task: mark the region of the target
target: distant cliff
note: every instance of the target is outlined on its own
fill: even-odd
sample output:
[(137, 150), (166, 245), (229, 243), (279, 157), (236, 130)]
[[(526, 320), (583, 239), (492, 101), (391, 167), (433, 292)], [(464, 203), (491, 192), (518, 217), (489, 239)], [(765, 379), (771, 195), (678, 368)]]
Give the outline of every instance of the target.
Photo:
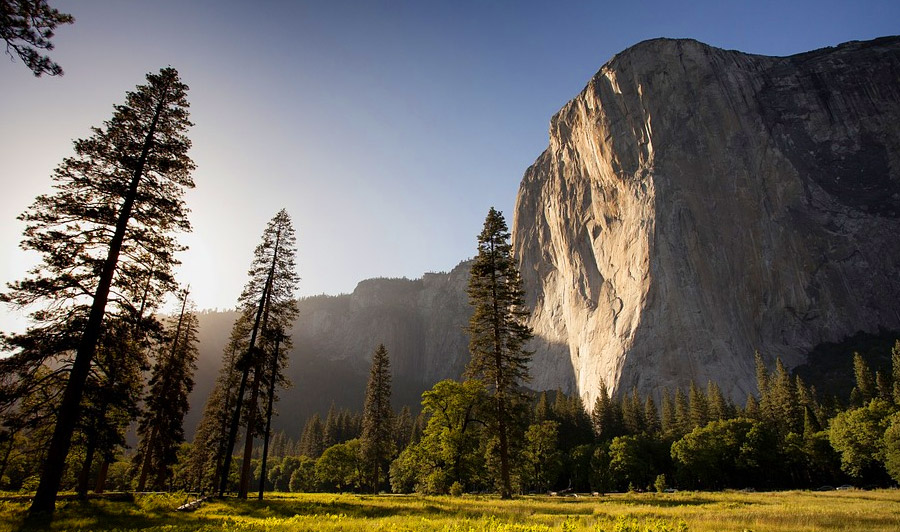
[(814, 345), (843, 338), (859, 330), (900, 329), (900, 38), (890, 37), (868, 42), (856, 42), (788, 57), (767, 57), (717, 49), (695, 41), (660, 39), (641, 43), (613, 57), (551, 121), (549, 147), (526, 172), (518, 194), (513, 232), (536, 334), (533, 370), (535, 388), (578, 389), (590, 405), (602, 380), (613, 390), (639, 389), (645, 392), (715, 380), (736, 400), (755, 390), (753, 350), (795, 366)]
[[(274, 422), (277, 429), (283, 428), (296, 438), (306, 417), (316, 412), (325, 413), (333, 401), (338, 407), (361, 411), (372, 354), (380, 342), (388, 349), (393, 377), (393, 401), (399, 411), (400, 405), (419, 406), (421, 393), (441, 379), (459, 378), (468, 360), (468, 338), (464, 331), (471, 313), (465, 289), (468, 281), (469, 263), (464, 262), (448, 273), (428, 273), (419, 279), (371, 279), (360, 282), (352, 294), (303, 298), (298, 303), (299, 317), (291, 333), (295, 347), (290, 354), (286, 373), (294, 386), (280, 393), (279, 416)], [(233, 312), (205, 312), (200, 315), (200, 338), (201, 350), (196, 378), (197, 384), (191, 399), (191, 410), (186, 421), (186, 431), (191, 437), (220, 366), (222, 352), (237, 314)]]

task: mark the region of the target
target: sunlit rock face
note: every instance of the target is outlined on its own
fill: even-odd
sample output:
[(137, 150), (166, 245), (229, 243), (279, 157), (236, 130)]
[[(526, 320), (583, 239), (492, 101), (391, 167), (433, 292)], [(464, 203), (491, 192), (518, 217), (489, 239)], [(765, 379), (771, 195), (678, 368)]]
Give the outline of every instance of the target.
[(800, 363), (805, 352), (820, 342), (838, 340), (856, 331), (900, 326), (900, 37), (869, 40), (787, 57), (767, 57), (717, 49), (694, 41), (660, 39), (641, 43), (615, 56), (551, 121), (549, 147), (525, 173), (517, 199), (512, 235), (533, 313), (534, 340), (533, 387), (578, 390), (590, 406), (603, 380), (611, 390), (651, 392), (715, 380), (729, 396), (742, 402), (755, 388), (753, 354), (758, 349), (769, 362), (779, 355), (789, 367)]

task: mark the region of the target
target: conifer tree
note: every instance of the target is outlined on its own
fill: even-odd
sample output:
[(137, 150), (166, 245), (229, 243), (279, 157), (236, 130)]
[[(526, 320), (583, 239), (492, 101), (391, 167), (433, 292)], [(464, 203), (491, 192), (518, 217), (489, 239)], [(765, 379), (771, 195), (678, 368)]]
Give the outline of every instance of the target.
[(679, 438), (692, 430), (691, 424), (690, 407), (687, 396), (685, 394), (682, 389), (678, 388), (675, 393), (674, 408), (676, 434)]
[(769, 389), (770, 391), (770, 378), (768, 370), (758, 350), (755, 354), (755, 361), (756, 375), (758, 394), (758, 398), (756, 402), (758, 406), (760, 420), (771, 419), (773, 415), (770, 410)]
[(240, 355), (246, 351), (246, 340), (251, 323), (241, 318), (234, 323), (228, 343), (223, 351), (223, 361), (211, 393), (206, 401), (201, 419), (197, 429), (191, 451), (189, 468), (194, 488), (201, 492), (215, 489), (220, 485), (224, 467), (224, 459), (227, 446), (230, 423), (237, 400), (237, 388), (242, 374), (237, 368), (237, 361)]
[(414, 421), (411, 414), (410, 408), (405, 404), (396, 419), (394, 425), (394, 435), (395, 449), (400, 452), (409, 445), (412, 434)]
[(706, 398), (693, 381), (692, 381), (689, 389), (690, 419), (691, 428), (704, 427), (708, 421), (708, 411)]
[(509, 425), (513, 405), (519, 398), (518, 386), (530, 380), (528, 369), (531, 354), (524, 346), (532, 337), (532, 330), (524, 323), (530, 312), (524, 307), (524, 292), (520, 275), (513, 258), (509, 232), (502, 214), (491, 207), (478, 239), (478, 253), (472, 265), (468, 287), (469, 302), (475, 308), (468, 327), (472, 358), (465, 371), (468, 376), (480, 379), (484, 383), (493, 399), (493, 435), (497, 438), (500, 467), (499, 485), (502, 498), (509, 499), (511, 495), (510, 433), (512, 429)]
[(648, 395), (644, 403), (644, 413), (645, 429), (648, 434), (652, 436), (657, 436), (661, 431), (661, 425), (659, 413), (654, 400), (653, 400), (652, 396)]
[(542, 391), (535, 406), (534, 415), (534, 423), (540, 423), (551, 419), (551, 409), (546, 391)]
[(276, 396), (276, 386), (280, 384), (285, 387), (289, 384), (281, 373), (281, 369), (285, 364), (286, 352), (292, 346), (279, 325), (268, 331), (265, 340), (269, 343), (274, 343), (274, 347), (268, 357), (266, 404), (265, 418), (266, 422), (263, 434), (264, 442), (263, 441), (262, 459), (260, 468), (261, 472), (258, 497), (262, 501), (266, 484), (267, 472), (267, 464), (271, 431), (271, 423), (274, 412), (274, 404)]
[(361, 450), (363, 460), (366, 464), (371, 485), (374, 492), (378, 492), (382, 478), (381, 473), (388, 464), (394, 450), (393, 443), (393, 412), (391, 406), (391, 377), (389, 357), (384, 345), (380, 344), (375, 351), (366, 390), (362, 421)]
[(325, 449), (324, 442), (324, 426), (318, 413), (314, 413), (305, 423), (299, 441), (299, 453), (313, 459), (319, 458)]
[[(226, 442), (223, 470), (220, 480), (220, 494), (225, 492), (230, 471), (232, 456), (241, 422), (241, 412), (246, 411), (244, 451), (238, 495), (245, 499), (249, 491), (253, 442), (259, 431), (258, 425), (260, 393), (265, 380), (264, 370), (267, 360), (274, 355), (274, 346), (270, 341), (268, 350), (263, 339), (272, 337), (271, 330), (289, 330), (298, 312), (294, 293), (299, 279), (295, 271), (296, 239), (291, 219), (285, 210), (280, 210), (268, 224), (262, 235), (262, 240), (255, 250), (248, 281), (238, 301), (243, 320), (252, 325), (247, 330), (246, 348), (235, 362), (240, 377)], [(289, 336), (283, 334), (279, 341), (283, 344), (289, 341)], [(249, 400), (244, 397), (249, 383), (250, 390)]]
[(858, 352), (855, 352), (853, 356), (853, 363), (856, 386), (864, 404), (872, 400), (877, 395), (877, 386), (871, 370), (866, 362)]
[(675, 409), (673, 400), (671, 394), (667, 388), (664, 388), (662, 392), (662, 401), (660, 419), (660, 424), (663, 435), (668, 435), (676, 433), (676, 428)]
[(600, 390), (591, 413), (591, 419), (594, 431), (596, 436), (599, 441), (608, 441), (617, 436), (621, 435), (623, 431), (620, 412), (619, 413), (618, 403), (610, 398), (605, 382), (601, 380), (600, 385)]
[(134, 460), (139, 469), (138, 491), (143, 491), (149, 477), (152, 486), (158, 490), (164, 489), (165, 483), (172, 474), (171, 468), (177, 461), (177, 450), (184, 440), (183, 419), (189, 408), (188, 397), (194, 386), (193, 376), (198, 352), (198, 319), (188, 304), (188, 290), (182, 293), (181, 313), (176, 321), (169, 345), (159, 346), (165, 350), (159, 353), (149, 383), (149, 389), (144, 402), (144, 411), (137, 429), (140, 440)]
[(769, 423), (776, 428), (777, 432), (782, 439), (790, 432), (800, 434), (802, 427), (802, 411), (799, 407), (794, 384), (780, 358), (777, 358), (775, 371), (769, 379)]
[(323, 447), (326, 448), (330, 447), (340, 442), (340, 428), (339, 421), (340, 415), (337, 410), (335, 403), (332, 402), (325, 419), (323, 431)]
[(171, 232), (190, 230), (182, 197), (185, 189), (194, 186), (190, 175), (195, 166), (187, 154), (191, 143), (184, 134), (189, 126), (187, 89), (173, 68), (164, 68), (157, 74), (147, 74), (147, 83), (128, 93), (124, 104), (115, 106), (112, 118), (100, 128), (94, 128), (91, 138), (75, 141), (75, 156), (67, 158), (54, 172), (55, 193), (40, 196), (20, 219), (27, 223), (22, 248), (40, 252), (43, 262), (31, 271), (29, 278), (12, 284), (2, 300), (20, 306), (47, 304), (30, 316), (36, 324), (8, 341), (22, 350), (17, 354), (19, 371), (27, 373), (43, 364), (49, 357), (74, 352), (66, 388), (59, 405), (56, 426), (30, 513), (52, 512), (73, 434), (79, 419), (81, 401), (101, 334), (108, 304), (121, 316), (134, 316), (149, 271), (153, 284), (164, 291), (173, 287), (172, 268), (177, 262), (173, 253), (180, 250)]
[(724, 397), (719, 386), (714, 382), (710, 380), (707, 385), (706, 400), (709, 421), (718, 421), (727, 419), (731, 417), (731, 410), (728, 403)]
[(12, 57), (13, 51), (37, 77), (46, 74), (53, 76), (63, 75), (63, 69), (46, 55), (42, 55), (39, 50), (53, 50), (52, 37), (57, 26), (74, 23), (74, 19), (70, 14), (62, 13), (48, 5), (47, 0), (0, 0), (0, 38), (6, 43), (6, 54)]
[(636, 387), (633, 387), (630, 393), (625, 396), (622, 403), (623, 420), (626, 432), (631, 435), (638, 435), (645, 431), (644, 409), (639, 397)]

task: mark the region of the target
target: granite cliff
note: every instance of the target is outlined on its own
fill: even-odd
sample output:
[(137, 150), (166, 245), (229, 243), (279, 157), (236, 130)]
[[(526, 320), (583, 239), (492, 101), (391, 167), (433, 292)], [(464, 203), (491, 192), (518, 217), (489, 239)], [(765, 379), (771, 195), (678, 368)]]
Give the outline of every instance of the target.
[(549, 147), (526, 172), (517, 197), (513, 235), (535, 328), (534, 387), (576, 390), (591, 405), (603, 380), (612, 391), (636, 388), (644, 392), (715, 380), (736, 400), (755, 390), (753, 355), (756, 349), (771, 361), (777, 355), (792, 367), (815, 345), (843, 338), (859, 330), (900, 329), (900, 104), (900, 37), (889, 37), (784, 57), (768, 57), (718, 49), (690, 40), (659, 39), (643, 42), (614, 56), (551, 121)]

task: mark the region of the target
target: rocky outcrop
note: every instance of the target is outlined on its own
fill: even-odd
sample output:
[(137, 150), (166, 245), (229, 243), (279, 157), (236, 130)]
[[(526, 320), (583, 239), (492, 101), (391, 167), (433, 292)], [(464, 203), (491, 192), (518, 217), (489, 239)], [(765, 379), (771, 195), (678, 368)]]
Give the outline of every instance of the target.
[(715, 380), (737, 401), (755, 389), (753, 351), (795, 366), (814, 345), (878, 327), (900, 328), (900, 118), (900, 38), (890, 37), (868, 42), (856, 42), (788, 57), (767, 57), (717, 49), (695, 41), (660, 39), (641, 43), (615, 56), (550, 122), (550, 146), (526, 172), (517, 198), (513, 234), (536, 331), (533, 387), (575, 389), (592, 405), (602, 379), (613, 391), (636, 387), (643, 392)]

